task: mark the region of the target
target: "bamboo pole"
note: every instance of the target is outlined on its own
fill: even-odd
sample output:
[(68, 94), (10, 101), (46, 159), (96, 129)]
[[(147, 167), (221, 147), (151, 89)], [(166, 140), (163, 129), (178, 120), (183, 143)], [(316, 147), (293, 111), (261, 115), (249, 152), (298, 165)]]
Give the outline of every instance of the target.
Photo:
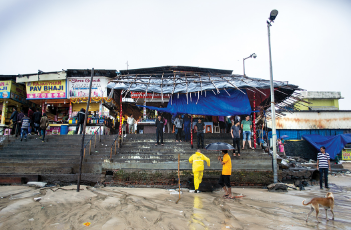
[(179, 192), (179, 198), (176, 202), (176, 205), (178, 203), (181, 198), (180, 193), (181, 192), (180, 189), (180, 154), (178, 154), (178, 178)]
[(113, 147), (111, 145), (110, 158), (111, 160), (112, 158), (112, 151)]
[[(81, 147), (80, 156), (79, 172), (78, 176), (77, 185), (77, 192), (81, 191), (80, 190), (81, 173), (82, 169), (82, 165), (85, 154), (85, 149), (84, 144), (86, 124), (88, 115), (88, 111), (91, 97), (91, 93), (92, 85), (94, 74), (94, 68), (92, 68), (91, 72), (91, 76), (89, 88), (89, 93), (86, 110), (85, 112), (84, 123), (83, 127)], [(83, 147), (84, 149), (84, 154), (83, 151)]]

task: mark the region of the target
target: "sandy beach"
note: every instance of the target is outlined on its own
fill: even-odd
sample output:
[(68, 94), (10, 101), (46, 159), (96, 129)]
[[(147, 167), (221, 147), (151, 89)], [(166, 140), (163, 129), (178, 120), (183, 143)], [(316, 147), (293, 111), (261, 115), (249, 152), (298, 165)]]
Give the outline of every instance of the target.
[[(178, 204), (174, 203), (178, 200), (178, 195), (171, 195), (167, 189), (143, 188), (131, 188), (109, 187), (97, 188), (85, 186), (81, 186), (81, 192), (77, 193), (75, 185), (57, 188), (39, 188), (24, 186), (0, 186), (0, 229), (4, 230), (17, 229), (105, 229), (224, 229), (351, 229), (351, 208), (350, 201), (351, 197), (350, 176), (345, 175), (329, 176), (332, 191), (335, 197), (335, 220), (326, 221), (324, 209), (320, 214), (321, 224), (316, 222), (315, 215), (311, 214), (309, 221), (304, 222), (310, 207), (301, 205), (302, 200), (308, 200), (313, 197), (325, 196), (327, 190), (320, 190), (318, 186), (306, 187), (305, 191), (290, 190), (286, 193), (275, 193), (269, 192), (265, 189), (233, 188), (235, 194), (243, 194), (245, 197), (232, 200), (222, 198), (223, 191), (216, 191), (212, 193), (202, 193), (196, 194), (184, 191)], [(33, 200), (41, 196), (39, 201)], [(89, 222), (89, 227), (83, 224)]]

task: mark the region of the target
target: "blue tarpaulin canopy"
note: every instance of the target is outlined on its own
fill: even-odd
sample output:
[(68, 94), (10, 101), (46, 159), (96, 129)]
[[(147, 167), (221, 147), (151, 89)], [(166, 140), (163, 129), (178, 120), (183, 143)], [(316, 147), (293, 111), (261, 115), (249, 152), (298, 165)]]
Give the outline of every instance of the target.
[[(150, 106), (145, 106), (145, 107), (153, 110), (157, 110), (161, 112), (167, 112), (173, 114), (185, 114), (215, 116), (242, 115), (251, 114), (251, 108), (249, 100), (247, 94), (235, 89), (229, 89), (226, 91), (221, 89), (219, 94), (209, 91), (198, 94), (181, 94), (174, 94), (171, 98), (166, 108), (161, 108)], [(246, 92), (245, 90), (242, 91)]]
[(324, 146), (326, 148), (326, 152), (330, 155), (331, 159), (335, 159), (336, 155), (339, 154), (346, 144), (351, 143), (351, 134), (339, 134), (341, 135), (331, 136), (311, 135), (303, 135), (303, 138), (314, 146), (315, 148), (320, 149), (321, 146)]

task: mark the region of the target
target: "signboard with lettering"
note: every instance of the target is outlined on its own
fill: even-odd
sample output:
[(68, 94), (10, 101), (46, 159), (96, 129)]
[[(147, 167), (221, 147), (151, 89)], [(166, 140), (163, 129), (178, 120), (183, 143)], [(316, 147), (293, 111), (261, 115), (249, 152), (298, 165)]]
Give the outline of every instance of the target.
[[(145, 93), (143, 92), (131, 92), (131, 98), (141, 98), (139, 99), (145, 98)], [(161, 93), (147, 93), (146, 98), (162, 98)], [(171, 94), (163, 94), (163, 98), (170, 98)]]
[[(72, 77), (67, 79), (68, 82), (69, 98), (71, 98), (88, 97), (89, 95), (90, 79), (92, 78), (88, 77)], [(94, 77), (93, 80), (91, 94), (92, 97), (107, 97), (107, 84), (109, 83), (109, 79), (106, 77)]]
[(10, 98), (11, 82), (12, 81), (0, 81), (0, 99), (5, 98)]
[(343, 149), (342, 152), (342, 160), (351, 160), (351, 149)]
[(53, 81), (46, 81), (28, 82), (26, 83), (27, 99), (27, 100), (40, 99), (63, 99), (67, 98), (67, 93), (66, 80), (55, 80)]

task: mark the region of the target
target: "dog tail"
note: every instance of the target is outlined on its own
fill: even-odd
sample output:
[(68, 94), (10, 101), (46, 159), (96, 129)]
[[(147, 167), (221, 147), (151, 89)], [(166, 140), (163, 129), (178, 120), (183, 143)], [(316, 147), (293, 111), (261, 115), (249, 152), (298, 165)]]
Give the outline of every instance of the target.
[(304, 203), (305, 199), (304, 201), (303, 199), (302, 204), (306, 206), (312, 203), (312, 201), (310, 201), (310, 202), (306, 204)]

